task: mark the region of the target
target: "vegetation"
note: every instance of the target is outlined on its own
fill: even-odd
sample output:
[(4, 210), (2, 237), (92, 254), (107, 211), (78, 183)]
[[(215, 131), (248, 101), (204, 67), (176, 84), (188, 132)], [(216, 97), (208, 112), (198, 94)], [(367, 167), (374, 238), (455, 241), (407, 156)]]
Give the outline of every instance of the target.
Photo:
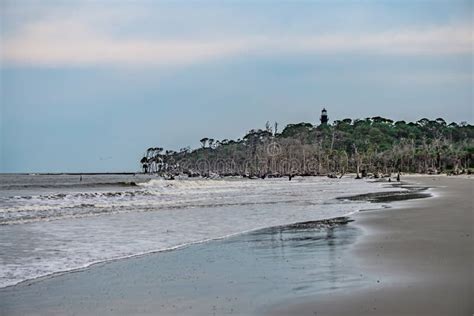
[(464, 122), (447, 124), (442, 118), (431, 120), (424, 118), (416, 122), (394, 121), (379, 116), (365, 119), (346, 119), (334, 121), (333, 125), (323, 124), (316, 127), (309, 123), (289, 124), (279, 133), (277, 122), (272, 126), (267, 122), (264, 129), (251, 130), (241, 140), (217, 140), (210, 138), (200, 139), (201, 147), (197, 149), (183, 148), (178, 152), (170, 150), (163, 152), (163, 148), (149, 148), (140, 162), (145, 172), (155, 172), (171, 176), (181, 174), (208, 176), (213, 175), (239, 175), (251, 177), (302, 175), (324, 175), (335, 176), (350, 172), (356, 173), (357, 177), (371, 175), (377, 177), (397, 172), (438, 173), (444, 172), (457, 174), (470, 172), (473, 167), (474, 143), (474, 127)]

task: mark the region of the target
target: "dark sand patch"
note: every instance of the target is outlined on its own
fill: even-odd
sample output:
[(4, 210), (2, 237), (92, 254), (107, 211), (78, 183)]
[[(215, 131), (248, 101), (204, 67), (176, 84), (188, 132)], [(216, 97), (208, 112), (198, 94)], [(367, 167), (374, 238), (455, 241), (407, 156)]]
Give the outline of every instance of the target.
[(431, 197), (431, 193), (425, 192), (430, 188), (426, 186), (414, 186), (407, 183), (390, 183), (391, 186), (399, 188), (401, 190), (396, 191), (378, 192), (349, 196), (338, 197), (339, 200), (362, 201), (367, 201), (375, 203), (387, 203), (391, 202), (426, 198)]

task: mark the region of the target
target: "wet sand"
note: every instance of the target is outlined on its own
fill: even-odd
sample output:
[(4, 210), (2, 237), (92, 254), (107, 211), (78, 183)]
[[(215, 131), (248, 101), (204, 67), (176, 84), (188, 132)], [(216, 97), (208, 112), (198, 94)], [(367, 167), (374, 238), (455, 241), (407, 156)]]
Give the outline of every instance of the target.
[(473, 187), (473, 179), (441, 176), (415, 176), (404, 179), (426, 186), (433, 187), (434, 198), (412, 201), (407, 207), (400, 203), (401, 208), (359, 213), (352, 218), (356, 220), (353, 225), (366, 232), (350, 250), (353, 255), (355, 265), (362, 275), (368, 275), (374, 278), (373, 283), (353, 289), (341, 289), (322, 295), (315, 295), (293, 300), (284, 300), (267, 311), (267, 315), (467, 315), (474, 315), (474, 271), (474, 251), (473, 232), (474, 228)]
[(0, 289), (0, 314), (5, 315), (261, 315), (265, 309), (287, 298), (295, 298), (311, 294), (330, 291), (342, 287), (358, 286), (367, 281), (354, 271), (345, 254), (361, 233), (357, 228), (350, 226), (348, 218), (338, 218), (334, 220), (309, 222), (259, 230), (229, 238), (190, 246), (185, 248), (97, 265), (84, 270), (26, 282), (8, 288)]
[[(472, 315), (473, 253), (473, 239), (472, 180), (443, 177), (414, 177), (409, 180), (434, 188), (435, 198), (395, 202), (396, 208), (361, 212), (353, 216), (330, 221), (309, 222), (265, 229), (220, 240), (216, 240), (179, 249), (96, 265), (86, 269), (26, 282), (0, 290), (0, 315), (335, 315)], [(386, 204), (391, 200), (388, 196), (365, 196), (375, 202)], [(414, 198), (426, 197), (426, 192), (419, 188), (409, 193)], [(397, 193), (393, 200), (406, 200)]]

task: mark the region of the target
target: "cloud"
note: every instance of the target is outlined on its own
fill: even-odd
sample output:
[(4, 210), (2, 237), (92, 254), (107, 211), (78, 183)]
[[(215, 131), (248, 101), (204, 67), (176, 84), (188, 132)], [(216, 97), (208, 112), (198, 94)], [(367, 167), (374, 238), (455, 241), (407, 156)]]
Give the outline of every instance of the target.
[(302, 39), (298, 41), (290, 41), (295, 49), (312, 52), (343, 53), (347, 52), (352, 53), (381, 54), (406, 55), (434, 55), (457, 54), (468, 54), (472, 52), (472, 32), (470, 28), (466, 26), (458, 26), (456, 27), (442, 27), (419, 30), (407, 30), (360, 34), (331, 34), (318, 37)]
[(67, 20), (53, 19), (29, 23), (15, 32), (2, 36), (1, 60), (3, 64), (43, 66), (129, 65), (161, 66), (166, 65), (182, 65), (204, 62), (221, 58), (230, 58), (243, 55), (270, 56), (281, 54), (339, 54), (428, 55), (472, 54), (472, 28), (469, 24), (461, 25), (379, 32), (329, 33), (316, 35), (268, 34), (263, 35), (241, 34), (230, 37), (205, 37), (147, 38), (119, 37), (101, 28), (94, 28), (94, 24), (76, 19)]
[(102, 64), (149, 64), (160, 65), (189, 63), (227, 55), (240, 50), (245, 46), (238, 41), (149, 40), (137, 39), (119, 39), (96, 32), (85, 26), (71, 22), (51, 23), (41, 23), (30, 26), (18, 35), (3, 41), (2, 60), (7, 63), (38, 65), (79, 65)]

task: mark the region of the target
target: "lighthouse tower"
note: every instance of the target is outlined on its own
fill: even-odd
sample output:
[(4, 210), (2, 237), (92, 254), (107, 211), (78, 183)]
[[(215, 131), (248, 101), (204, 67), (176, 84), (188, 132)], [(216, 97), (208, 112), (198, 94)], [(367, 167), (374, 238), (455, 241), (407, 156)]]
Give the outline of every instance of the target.
[(327, 111), (324, 107), (321, 113), (320, 122), (321, 120), (321, 125), (327, 125), (328, 121), (328, 118)]

